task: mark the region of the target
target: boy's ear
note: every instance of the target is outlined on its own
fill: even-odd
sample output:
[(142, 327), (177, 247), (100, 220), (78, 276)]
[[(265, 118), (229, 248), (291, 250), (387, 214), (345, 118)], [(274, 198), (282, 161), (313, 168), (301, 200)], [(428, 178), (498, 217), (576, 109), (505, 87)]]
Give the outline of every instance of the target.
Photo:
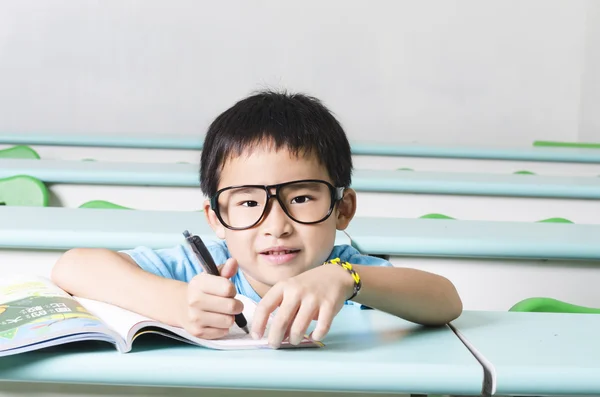
[(357, 200), (356, 193), (352, 188), (347, 188), (344, 192), (343, 198), (338, 202), (336, 212), (337, 217), (336, 222), (336, 228), (339, 230), (343, 230), (347, 228), (350, 222), (353, 218), (355, 214), (357, 205)]
[(210, 204), (210, 200), (205, 200), (203, 204), (204, 213), (207, 221), (217, 236), (217, 237), (221, 239), (225, 239), (225, 227), (221, 223), (217, 217), (215, 212), (211, 208)]

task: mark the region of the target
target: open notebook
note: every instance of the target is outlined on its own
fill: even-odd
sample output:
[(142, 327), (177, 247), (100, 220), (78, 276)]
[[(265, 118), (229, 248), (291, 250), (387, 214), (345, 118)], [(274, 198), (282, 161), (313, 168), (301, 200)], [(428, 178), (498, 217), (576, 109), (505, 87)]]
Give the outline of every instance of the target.
[[(254, 340), (236, 325), (232, 327), (228, 336), (220, 339), (211, 340), (196, 338), (181, 328), (170, 326), (121, 308), (101, 302), (72, 296), (59, 288), (46, 278), (27, 276), (11, 276), (0, 280), (0, 357), (78, 341), (104, 341), (113, 343), (120, 352), (125, 353), (131, 351), (134, 340), (143, 333), (154, 333), (195, 345), (224, 350), (269, 348), (266, 338)], [(244, 303), (244, 314), (250, 327), (256, 304), (246, 297), (240, 295), (236, 297)], [(285, 341), (280, 348), (313, 347), (323, 347), (322, 343), (304, 339), (297, 347)]]

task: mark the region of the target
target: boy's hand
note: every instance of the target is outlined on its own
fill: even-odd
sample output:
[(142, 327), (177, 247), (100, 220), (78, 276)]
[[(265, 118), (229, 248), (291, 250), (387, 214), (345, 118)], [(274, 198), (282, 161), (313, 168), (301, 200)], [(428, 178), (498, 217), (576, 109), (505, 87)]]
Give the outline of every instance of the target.
[(312, 320), (318, 320), (317, 325), (311, 336), (312, 340), (322, 340), (328, 332), (334, 317), (341, 310), (345, 301), (353, 292), (353, 279), (347, 271), (339, 266), (331, 264), (326, 264), (310, 270), (287, 280), (277, 283), (267, 292), (258, 305), (252, 321), (252, 336), (259, 339), (264, 333), (269, 317), (274, 310), (278, 308), (277, 312), (273, 318), (269, 330), (269, 345), (275, 348), (279, 347), (288, 334), (290, 343), (296, 345), (301, 342)]
[(236, 294), (235, 285), (228, 279), (236, 274), (238, 267), (237, 261), (231, 257), (220, 269), (221, 276), (210, 275), (203, 272), (193, 278), (188, 285), (185, 306), (181, 322), (183, 328), (195, 336), (206, 339), (214, 339), (226, 336), (229, 332), (230, 327), (234, 325), (234, 315), (242, 312), (243, 308), (242, 302), (234, 298)]

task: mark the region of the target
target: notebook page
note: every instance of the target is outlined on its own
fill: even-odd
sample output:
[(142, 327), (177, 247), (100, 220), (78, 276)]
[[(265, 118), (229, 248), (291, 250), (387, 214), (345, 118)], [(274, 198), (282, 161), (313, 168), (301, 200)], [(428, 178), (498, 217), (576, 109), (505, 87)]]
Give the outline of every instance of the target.
[(131, 311), (106, 303), (94, 300), (79, 297), (75, 297), (76, 300), (91, 313), (100, 318), (114, 331), (120, 335), (123, 340), (127, 340), (129, 331), (139, 323), (152, 320), (146, 317)]
[[(96, 316), (102, 319), (107, 325), (121, 336), (126, 341), (130, 331), (139, 324), (159, 326), (175, 333), (185, 338), (193, 340), (201, 344), (204, 340), (193, 336), (181, 328), (166, 325), (134, 312), (100, 301), (78, 297), (74, 297), (79, 303)], [(256, 305), (251, 299), (241, 295), (236, 296), (244, 305), (244, 314), (250, 327), (252, 317)], [(247, 339), (252, 340), (252, 338), (241, 329), (235, 325), (231, 329), (229, 335), (224, 338), (228, 339)]]
[[(182, 328), (175, 327), (160, 323), (147, 317), (113, 305), (93, 300), (77, 297), (76, 299), (92, 313), (99, 317), (126, 341), (131, 330), (139, 325), (157, 326), (178, 335), (192, 343), (216, 349), (241, 349), (264, 348), (268, 346), (268, 340), (266, 336), (259, 340), (255, 340), (236, 325), (232, 326), (228, 335), (222, 338), (210, 340), (195, 337)], [(256, 303), (246, 297), (238, 294), (235, 298), (240, 300), (244, 305), (243, 313), (247, 320), (249, 329), (251, 327), (254, 311), (256, 307)], [(310, 346), (316, 348), (324, 345), (307, 339), (301, 343), (302, 347)], [(284, 343), (282, 347), (292, 347), (288, 343)]]
[[(173, 327), (166, 327), (171, 331), (188, 339), (195, 343), (216, 349), (230, 350), (243, 349), (249, 349), (268, 348), (268, 338), (266, 332), (264, 337), (258, 340), (253, 339), (252, 337), (240, 328), (234, 325), (227, 336), (218, 339), (208, 340), (194, 337), (182, 329)], [(256, 303), (246, 296), (238, 295), (235, 298), (240, 300), (244, 306), (243, 313), (247, 321), (248, 328), (251, 329), (253, 317), (256, 307)], [(285, 341), (282, 344), (281, 348), (300, 347), (320, 347), (325, 346), (320, 342), (315, 342), (305, 338), (298, 346), (294, 346)], [(273, 314), (271, 314), (268, 324), (273, 317)]]

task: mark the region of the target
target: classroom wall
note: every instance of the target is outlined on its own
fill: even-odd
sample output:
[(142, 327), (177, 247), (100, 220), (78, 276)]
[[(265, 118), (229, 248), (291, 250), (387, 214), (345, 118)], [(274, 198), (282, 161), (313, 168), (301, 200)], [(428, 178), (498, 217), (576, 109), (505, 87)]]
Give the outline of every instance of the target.
[(589, 142), (600, 142), (600, 2), (596, 1), (589, 1), (588, 6), (586, 26), (586, 37), (585, 60), (584, 71), (582, 77), (582, 94), (580, 124), (580, 131), (579, 135), (580, 141)]
[[(252, 90), (269, 87), (306, 91), (323, 99), (342, 120), (351, 138), (398, 142), (508, 145), (529, 144), (535, 139), (577, 140), (581, 113), (589, 120), (593, 112), (581, 105), (584, 63), (589, 66), (597, 51), (585, 43), (600, 37), (598, 29), (589, 27), (590, 0), (401, 1), (389, 0), (369, 1), (347, 0), (280, 2), (276, 0), (168, 1), (23, 0), (0, 2), (0, 132), (134, 133), (139, 134), (170, 133), (201, 135), (216, 114)], [(586, 91), (587, 104), (599, 93)], [(600, 72), (587, 73), (592, 81)]]

